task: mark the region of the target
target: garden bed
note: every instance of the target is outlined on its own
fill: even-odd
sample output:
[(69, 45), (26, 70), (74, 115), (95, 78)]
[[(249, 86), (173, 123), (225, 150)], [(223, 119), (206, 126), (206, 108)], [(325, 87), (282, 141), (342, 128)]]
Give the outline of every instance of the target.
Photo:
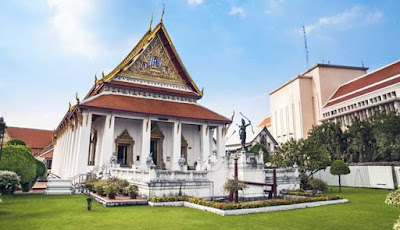
[(203, 200), (203, 199), (185, 196), (177, 197), (152, 197), (148, 203), (149, 205), (154, 207), (169, 206), (181, 206), (193, 208), (214, 213), (222, 216), (231, 215), (238, 215), (256, 213), (288, 210), (327, 205), (345, 203), (349, 201), (347, 200), (335, 195), (318, 195), (320, 196), (288, 199), (281, 199), (261, 201), (238, 203), (225, 203)]
[(115, 199), (109, 199), (109, 198), (105, 196), (105, 197), (100, 196), (97, 194), (93, 193), (89, 193), (88, 195), (98, 202), (102, 204), (105, 207), (123, 206), (142, 205), (147, 205), (148, 203), (146, 199), (142, 199), (140, 198), (136, 199), (132, 199), (128, 196), (116, 196)]

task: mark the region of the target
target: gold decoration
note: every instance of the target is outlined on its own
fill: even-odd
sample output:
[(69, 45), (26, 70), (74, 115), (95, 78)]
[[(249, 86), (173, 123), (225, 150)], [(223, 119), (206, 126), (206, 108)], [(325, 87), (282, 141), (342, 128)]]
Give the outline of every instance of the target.
[(149, 31), (151, 31), (153, 20), (153, 14), (152, 12), (151, 21), (149, 27)]
[(78, 96), (78, 93), (76, 91), (76, 96), (75, 94), (76, 98), (77, 104), (80, 104), (80, 100)]
[(169, 82), (177, 84), (184, 84), (183, 79), (179, 75), (171, 61), (159, 37), (155, 36), (153, 40), (150, 43), (140, 55), (131, 65), (128, 69), (124, 71), (119, 74), (120, 76), (140, 78), (146, 80), (157, 80), (163, 82)]
[(102, 79), (104, 80), (106, 78), (103, 70), (102, 72)]
[(165, 3), (163, 3), (163, 9), (160, 21), (161, 24), (163, 22), (163, 18), (165, 10)]
[(73, 108), (70, 101), (69, 103), (69, 111), (72, 111)]
[(95, 76), (95, 84), (97, 84), (98, 80), (96, 73)]

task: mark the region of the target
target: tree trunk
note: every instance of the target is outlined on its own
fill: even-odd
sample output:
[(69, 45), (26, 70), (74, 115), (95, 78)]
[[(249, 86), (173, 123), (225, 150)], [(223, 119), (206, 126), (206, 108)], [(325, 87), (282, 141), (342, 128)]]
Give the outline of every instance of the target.
[(339, 174), (339, 193), (341, 193), (341, 176)]

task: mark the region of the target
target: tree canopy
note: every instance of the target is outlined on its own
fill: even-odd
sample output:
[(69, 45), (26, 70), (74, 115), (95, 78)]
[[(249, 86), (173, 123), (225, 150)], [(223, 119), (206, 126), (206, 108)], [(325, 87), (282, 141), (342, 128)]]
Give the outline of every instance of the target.
[(346, 163), (341, 160), (335, 160), (331, 165), (330, 169), (330, 173), (333, 175), (345, 175), (350, 173), (350, 169)]

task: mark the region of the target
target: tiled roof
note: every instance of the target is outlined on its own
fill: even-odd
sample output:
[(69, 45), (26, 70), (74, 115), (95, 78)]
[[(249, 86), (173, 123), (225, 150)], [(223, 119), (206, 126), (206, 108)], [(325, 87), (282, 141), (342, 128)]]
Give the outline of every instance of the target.
[(103, 109), (129, 112), (152, 115), (170, 116), (174, 117), (195, 119), (220, 122), (231, 123), (229, 119), (197, 104), (191, 103), (185, 103), (168, 101), (153, 99), (148, 99), (129, 96), (117, 95), (100, 95), (100, 96), (91, 100), (84, 102), (79, 106), (83, 107), (87, 107)]
[(271, 116), (267, 117), (264, 119), (263, 120), (258, 126), (261, 127), (265, 126), (266, 127), (270, 127), (271, 125), (271, 117), (269, 117)]
[(108, 85), (121, 86), (123, 87), (134, 88), (136, 89), (149, 91), (156, 92), (163, 92), (169, 94), (176, 95), (180, 95), (193, 97), (200, 98), (200, 96), (196, 93), (192, 91), (187, 91), (172, 89), (161, 87), (152, 86), (140, 84), (132, 83), (128, 82), (116, 81), (111, 81), (105, 84)]
[[(394, 76), (400, 74), (400, 60), (380, 69), (364, 75), (354, 80), (348, 82), (340, 86), (337, 90), (331, 97), (325, 107), (344, 101), (343, 98), (348, 98), (344, 100), (346, 100), (372, 91), (368, 88), (362, 90), (364, 88), (378, 83)], [(374, 90), (387, 86), (387, 83), (382, 83), (370, 88), (374, 88)], [(338, 99), (343, 96), (345, 97)], [(360, 90), (362, 91), (356, 91)]]
[(44, 130), (27, 128), (11, 127), (7, 127), (7, 132), (11, 138), (15, 138), (23, 140), (27, 145), (28, 147), (33, 148), (43, 148), (51, 142), (53, 135), (53, 131), (49, 130)]

